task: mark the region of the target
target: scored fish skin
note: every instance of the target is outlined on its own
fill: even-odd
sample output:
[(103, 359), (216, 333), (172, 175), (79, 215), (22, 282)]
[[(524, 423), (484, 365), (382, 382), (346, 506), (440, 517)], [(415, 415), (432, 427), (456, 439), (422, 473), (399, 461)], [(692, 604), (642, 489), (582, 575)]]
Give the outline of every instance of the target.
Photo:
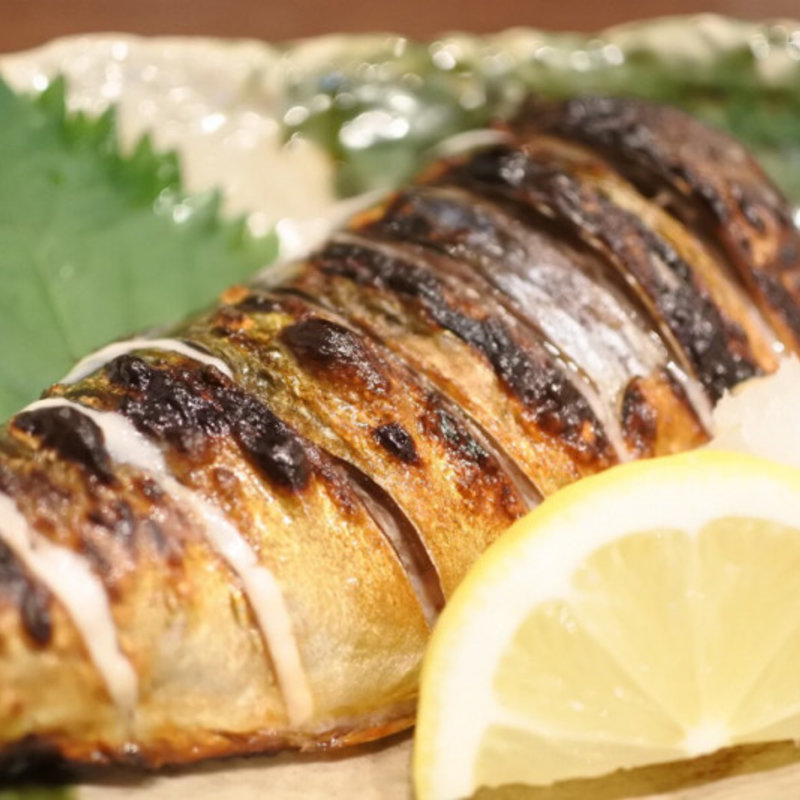
[(701, 296), (716, 307), (728, 336), (730, 346), (740, 358), (749, 361), (765, 372), (775, 371), (778, 363), (777, 352), (783, 348), (730, 269), (726, 259), (714, 248), (709, 247), (679, 220), (669, 215), (659, 204), (645, 201), (634, 187), (613, 171), (610, 165), (579, 145), (545, 136), (525, 137), (524, 150), (555, 163), (568, 166), (572, 172), (591, 182), (615, 203), (642, 220), (672, 247), (689, 270), (687, 277)]
[[(796, 348), (800, 314), (789, 251), (796, 238), (787, 205), (749, 160), (716, 158), (712, 177), (696, 155), (739, 147), (680, 114), (633, 101), (600, 99), (540, 105), (507, 128), (507, 141), (435, 164), (416, 184), (387, 198), (290, 269), (226, 291), (217, 305), (175, 328), (172, 337), (116, 356), (76, 383), (59, 383), (0, 430), (0, 759), (49, 752), (82, 763), (120, 763), (149, 767), (286, 748), (332, 748), (377, 738), (412, 725), (420, 659), (435, 616), (479, 554), (517, 518), (559, 487), (630, 458), (676, 452), (705, 442), (712, 401), (743, 379), (775, 370), (780, 347)], [(34, 569), (35, 559), (10, 533), (9, 504), (31, 535), (82, 558), (108, 598), (108, 622), (136, 679), (134, 703), (124, 706), (60, 594)], [(252, 575), (277, 588), (279, 599), (257, 599)], [(663, 131), (690, 132), (697, 147), (676, 147)]]
[[(608, 269), (589, 252), (580, 249), (543, 224), (533, 227), (517, 221), (513, 210), (497, 206), (479, 195), (446, 187), (422, 187), (403, 194), (381, 221), (382, 233), (450, 254), (453, 259), (464, 261), (485, 279), (485, 285), (479, 288), (481, 298), (496, 290), (501, 300), (519, 316), (540, 328), (545, 342), (575, 363), (608, 406), (604, 419), (615, 418), (630, 452), (638, 456), (668, 453), (702, 442), (704, 431), (685, 393), (668, 371), (668, 355), (659, 341), (654, 340), (637, 310), (609, 281)], [(656, 420), (656, 428), (646, 432), (641, 424), (644, 417)], [(659, 397), (655, 407), (645, 399), (653, 392)], [(550, 460), (548, 479), (556, 477)], [(472, 395), (475, 389), (466, 385), (464, 395)], [(423, 358), (417, 368), (427, 368)]]
[(749, 353), (740, 353), (741, 332), (728, 329), (718, 308), (691, 282), (689, 268), (674, 248), (639, 218), (614, 202), (609, 196), (577, 173), (568, 171), (561, 165), (531, 154), (524, 149), (498, 146), (444, 172), (439, 181), (480, 189), (526, 205), (569, 226), (584, 242), (618, 269), (659, 324), (662, 335), (674, 341), (673, 349), (684, 354), (686, 367), (693, 372), (714, 401), (727, 389), (761, 371)]
[[(126, 504), (139, 498), (124, 485), (100, 486), (82, 465), (54, 459), (51, 450), (3, 460), (2, 489), (32, 507), (27, 515), (38, 525), (75, 538), (74, 548), (95, 552), (106, 562), (99, 569), (111, 593), (116, 623), (126, 637), (120, 643), (136, 664), (140, 680), (140, 703), (130, 727), (121, 724), (85, 658), (78, 661), (94, 691), (79, 706), (89, 722), (108, 718), (107, 727), (89, 727), (71, 710), (70, 723), (82, 723), (66, 740), (56, 733), (66, 724), (58, 710), (72, 707), (69, 679), (48, 663), (29, 677), (34, 681), (48, 675), (49, 693), (30, 689), (18, 717), (43, 728), (45, 742), (77, 760), (122, 760), (158, 764), (255, 749), (261, 750), (313, 741), (313, 725), (301, 737), (273, 731), (287, 728), (286, 713), (263, 643), (253, 628), (247, 604), (228, 571), (183, 514), (174, 524), (167, 515), (173, 502), (152, 485), (142, 490), (152, 496), (150, 513), (140, 519), (134, 508), (124, 512), (129, 527), (121, 531), (112, 517), (112, 494)], [(349, 721), (385, 712), (408, 719), (412, 714), (419, 655), (429, 629), (398, 559), (346, 480), (325, 455), (303, 441), (308, 472), (301, 487), (287, 488), (280, 475), (253, 466), (221, 431), (213, 436), (198, 427), (215, 425), (212, 410), (187, 391), (180, 400), (168, 386), (148, 395), (147, 419), (182, 440), (167, 450), (173, 471), (188, 485), (216, 498), (260, 546), (263, 559), (279, 578), (290, 605), (296, 606), (295, 623), (317, 702), (330, 715), (315, 721), (316, 726), (348, 733)], [(137, 400), (136, 394), (102, 373), (68, 390), (68, 398), (102, 409), (116, 408), (126, 400)], [(226, 381), (218, 372), (208, 377), (193, 364), (155, 358), (150, 372), (172, 377), (189, 389)], [(114, 372), (146, 368), (146, 361), (125, 357), (113, 362)], [(63, 617), (53, 630), (70, 632), (71, 624)], [(325, 669), (335, 651), (337, 669)], [(192, 423), (191, 409), (206, 420)], [(8, 731), (9, 740), (30, 730)], [(324, 567), (326, 582), (313, 578)], [(170, 553), (153, 552), (156, 547), (170, 547)], [(15, 663), (0, 659), (0, 670)], [(148, 481), (136, 474), (129, 480)]]
[(726, 257), (784, 344), (797, 352), (800, 348), (800, 236), (794, 224), (790, 206), (746, 149), (730, 135), (704, 124), (679, 109), (638, 100), (603, 97), (582, 97), (554, 103), (531, 100), (517, 122), (526, 131), (549, 134), (579, 142), (599, 152), (646, 196), (665, 206)]
[[(511, 320), (485, 315), (490, 298), (470, 299), (441, 271), (437, 273), (415, 261), (413, 255), (396, 250), (385, 251), (347, 241), (334, 243), (319, 254), (319, 268), (325, 277), (321, 281), (350, 293), (347, 302), (336, 305), (338, 312), (349, 314), (361, 308), (355, 320), (378, 336), (380, 324), (391, 324), (391, 318), (404, 320), (397, 329), (383, 328), (381, 340), (465, 408), (521, 466), (541, 493), (548, 494), (559, 486), (617, 461), (598, 419), (549, 354), (533, 342), (522, 342), (519, 330), (512, 330)], [(311, 288), (317, 270), (310, 266), (291, 285), (308, 291), (319, 290), (316, 294), (334, 304), (337, 300), (319, 283)], [(368, 303), (396, 303), (387, 320), (367, 319)], [(355, 283), (366, 289), (363, 303), (358, 301), (352, 287), (332, 279), (356, 274)], [(515, 387), (508, 387), (507, 381), (515, 381)]]
[[(391, 495), (423, 536), (445, 597), (450, 595), (471, 562), (526, 508), (499, 466), (442, 403), (362, 334), (342, 324), (334, 315), (291, 295), (273, 296), (271, 309), (257, 313), (233, 333), (215, 319), (209, 327), (217, 335), (212, 339), (198, 329), (195, 339), (227, 355), (233, 350), (259, 366), (259, 377), (245, 379), (244, 384), (255, 395), (264, 395), (277, 414), (299, 431), (366, 474)], [(460, 531), (460, 553), (448, 545), (451, 532)]]

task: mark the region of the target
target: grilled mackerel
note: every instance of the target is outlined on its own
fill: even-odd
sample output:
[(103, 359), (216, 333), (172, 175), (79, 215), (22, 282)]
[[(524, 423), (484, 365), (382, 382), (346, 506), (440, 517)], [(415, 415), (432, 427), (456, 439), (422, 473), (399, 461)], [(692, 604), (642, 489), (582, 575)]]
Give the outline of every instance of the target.
[(118, 343), (86, 360), (0, 432), (0, 745), (7, 756), (48, 751), (79, 762), (122, 762), (153, 766), (283, 748), (333, 747), (380, 737), (412, 724), (420, 655), (437, 614), (477, 556), (519, 516), (566, 483), (628, 459), (670, 453), (698, 445), (707, 438), (709, 409), (721, 394), (744, 379), (774, 370), (782, 350), (800, 350), (800, 241), (786, 203), (739, 144), (672, 109), (627, 100), (594, 98), (531, 106), (491, 147), (438, 163), (416, 184), (361, 215), (317, 252), (269, 282), (230, 289), (213, 309), (174, 329), (169, 338)]

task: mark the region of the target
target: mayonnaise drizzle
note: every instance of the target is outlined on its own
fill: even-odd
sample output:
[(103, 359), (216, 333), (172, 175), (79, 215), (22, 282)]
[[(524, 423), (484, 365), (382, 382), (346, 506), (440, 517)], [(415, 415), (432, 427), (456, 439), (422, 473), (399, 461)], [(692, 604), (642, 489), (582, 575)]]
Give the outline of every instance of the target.
[(195, 361), (207, 364), (215, 367), (228, 377), (233, 378), (232, 370), (225, 362), (177, 339), (162, 338), (158, 339), (134, 338), (132, 339), (113, 343), (81, 359), (59, 383), (66, 384), (73, 384), (92, 374), (111, 361), (120, 356), (138, 350), (153, 350), (173, 352), (183, 355)]
[(165, 491), (187, 507), (202, 524), (205, 537), (213, 548), (239, 577), (272, 660), (290, 721), (295, 726), (310, 718), (313, 711), (313, 700), (293, 630), (290, 615), (281, 590), (272, 573), (260, 564), (252, 547), (219, 509), (192, 490), (177, 481), (170, 473), (161, 451), (120, 414), (113, 412), (101, 412), (61, 398), (50, 398), (32, 403), (25, 411), (68, 405), (90, 418), (102, 431), (108, 453), (115, 463), (128, 464), (151, 474)]
[(91, 569), (86, 559), (69, 549), (53, 543), (33, 529), (19, 511), (14, 501), (0, 492), (0, 538), (35, 577), (45, 585), (64, 607), (77, 629), (114, 703), (127, 714), (132, 713), (137, 701), (138, 680), (131, 663), (120, 649), (106, 589)]

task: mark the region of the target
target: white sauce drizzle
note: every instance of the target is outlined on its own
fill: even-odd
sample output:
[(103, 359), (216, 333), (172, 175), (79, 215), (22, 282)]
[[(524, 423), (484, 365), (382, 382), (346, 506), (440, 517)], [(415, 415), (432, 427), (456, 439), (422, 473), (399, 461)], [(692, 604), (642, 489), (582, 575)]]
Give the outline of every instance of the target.
[(136, 350), (157, 350), (177, 353), (199, 362), (214, 366), (229, 378), (233, 378), (233, 374), (229, 366), (223, 361), (179, 340), (163, 338), (155, 339), (135, 338), (128, 340), (113, 343), (81, 359), (59, 383), (66, 384), (73, 384), (90, 375), (116, 358)]
[(154, 475), (165, 491), (187, 506), (202, 523), (206, 539), (240, 579), (246, 596), (252, 608), (274, 666), (290, 722), (297, 725), (308, 719), (313, 711), (313, 700), (292, 627), (291, 618), (280, 587), (271, 572), (260, 564), (254, 551), (237, 528), (230, 523), (219, 509), (171, 476), (161, 450), (142, 434), (123, 416), (114, 412), (102, 412), (59, 398), (50, 398), (32, 403), (25, 411), (62, 406), (71, 407), (90, 418), (103, 432), (106, 448), (113, 462), (130, 465)]
[(42, 582), (64, 607), (75, 625), (114, 703), (127, 714), (131, 714), (137, 702), (138, 686), (137, 676), (130, 662), (121, 650), (116, 637), (116, 629), (105, 587), (92, 571), (86, 559), (67, 548), (53, 543), (33, 529), (19, 511), (14, 501), (0, 492), (0, 538), (35, 577)]

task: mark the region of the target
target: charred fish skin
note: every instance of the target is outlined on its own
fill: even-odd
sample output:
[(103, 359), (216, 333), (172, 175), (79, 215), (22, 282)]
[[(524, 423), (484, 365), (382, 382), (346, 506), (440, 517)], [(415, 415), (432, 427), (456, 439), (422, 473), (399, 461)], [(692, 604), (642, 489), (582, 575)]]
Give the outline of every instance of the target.
[[(342, 302), (330, 292), (319, 292), (343, 313), (357, 312), (357, 321), (459, 403), (506, 449), (542, 493), (551, 493), (553, 488), (618, 460), (601, 422), (570, 377), (553, 358), (485, 297), (480, 304), (465, 294), (453, 275), (416, 259), (413, 253), (380, 247), (376, 242), (334, 241), (292, 285), (309, 289), (319, 269), (333, 289), (349, 293), (349, 301)], [(374, 308), (393, 306), (392, 316), (407, 320), (408, 336), (391, 328), (391, 320), (368, 314), (370, 304)], [(355, 299), (359, 290), (364, 301)], [(508, 434), (518, 429), (519, 437)]]
[(743, 379), (774, 370), (781, 343), (791, 349), (800, 330), (790, 210), (738, 146), (677, 113), (633, 101), (588, 99), (542, 106), (509, 128), (503, 142), (440, 163), (411, 185), (356, 218), (323, 247), (275, 279), (229, 289), (215, 307), (176, 327), (167, 337), (116, 343), (91, 356), (0, 431), (0, 756), (53, 752), (76, 762), (157, 766), (246, 753), (338, 747), (378, 738), (412, 725), (420, 660), (434, 618), (476, 558), (517, 517), (565, 484), (629, 458), (671, 453), (705, 442), (712, 400)]
[[(603, 417), (619, 428), (630, 454), (641, 456), (687, 448), (702, 441), (704, 433), (694, 408), (667, 370), (669, 355), (654, 339), (638, 311), (616, 290), (605, 266), (577, 242), (569, 242), (541, 217), (530, 225), (518, 208), (497, 205), (481, 194), (428, 185), (402, 194), (375, 225), (385, 237), (415, 242), (465, 263), (485, 281), (478, 291), (482, 298), (492, 293), (517, 316), (538, 327), (545, 344), (570, 361), (592, 387), (605, 407)], [(662, 437), (655, 426), (644, 436), (640, 414), (673, 421)], [(648, 409), (647, 395), (658, 396), (657, 411)], [(642, 413), (635, 415), (629, 413), (634, 395)]]
[(554, 166), (564, 168), (589, 183), (616, 204), (640, 219), (674, 250), (685, 266), (687, 278), (694, 290), (715, 307), (729, 335), (730, 345), (739, 358), (749, 361), (764, 372), (774, 371), (782, 345), (744, 291), (740, 281), (714, 243), (692, 232), (681, 220), (670, 214), (657, 202), (647, 202), (638, 189), (613, 170), (612, 166), (583, 145), (546, 136), (526, 135), (523, 139), (523, 147), (526, 153)]
[(674, 214), (705, 236), (727, 259), (786, 346), (797, 352), (800, 348), (800, 239), (789, 204), (744, 147), (729, 135), (703, 124), (679, 109), (627, 98), (585, 97), (554, 103), (531, 102), (521, 115), (519, 124), (524, 130), (549, 133), (593, 147), (648, 196), (665, 205)]
[(718, 309), (692, 285), (690, 268), (671, 245), (636, 217), (578, 176), (528, 154), (521, 148), (498, 147), (484, 152), (444, 173), (440, 181), (474, 186), (527, 205), (571, 227), (575, 235), (615, 266), (640, 296), (660, 325), (661, 332), (674, 342), (674, 349), (683, 355), (687, 366), (699, 380), (714, 401), (726, 390), (761, 371), (749, 354), (739, 353), (741, 330), (728, 327)]
[[(318, 731), (356, 741), (363, 730), (388, 731), (411, 720), (419, 659), (429, 626), (398, 555), (340, 467), (268, 415), (241, 404), (232, 416), (224, 404), (234, 390), (225, 376), (142, 352), (113, 360), (102, 373), (67, 390), (66, 402), (137, 425), (156, 441), (173, 440), (164, 450), (173, 479), (221, 509), (259, 550), (260, 561), (280, 580), (313, 702), (310, 718), (291, 724), (270, 644), (259, 632), (242, 582), (204, 535), (203, 519), (157, 473), (113, 464), (114, 486), (103, 487), (82, 464), (65, 462), (49, 444), (28, 435), (22, 443), (12, 421), (13, 451), (3, 461), (3, 489), (35, 528), (59, 543), (90, 554), (91, 566), (106, 588), (120, 646), (138, 673), (138, 702), (134, 710), (117, 708), (84, 654), (72, 620), (52, 601), (50, 658), (3, 659), (4, 685), (20, 687), (14, 702), (21, 713), (4, 713), (4, 740), (21, 740), (38, 734), (67, 757), (78, 761), (131, 760), (157, 765), (225, 754), (314, 745)], [(256, 425), (274, 427), (260, 439), (252, 430), (243, 433), (246, 450), (226, 429), (237, 424), (244, 429), (252, 416)], [(126, 528), (114, 515), (114, 501), (132, 506)], [(27, 652), (47, 654), (26, 635)], [(137, 480), (148, 504), (129, 488)], [(78, 664), (80, 681), (70, 671), (71, 662)], [(289, 526), (294, 530), (291, 540), (280, 534)], [(54, 668), (52, 654), (59, 653), (61, 667)], [(27, 666), (25, 681), (16, 671)], [(47, 692), (36, 688), (46, 678)]]

